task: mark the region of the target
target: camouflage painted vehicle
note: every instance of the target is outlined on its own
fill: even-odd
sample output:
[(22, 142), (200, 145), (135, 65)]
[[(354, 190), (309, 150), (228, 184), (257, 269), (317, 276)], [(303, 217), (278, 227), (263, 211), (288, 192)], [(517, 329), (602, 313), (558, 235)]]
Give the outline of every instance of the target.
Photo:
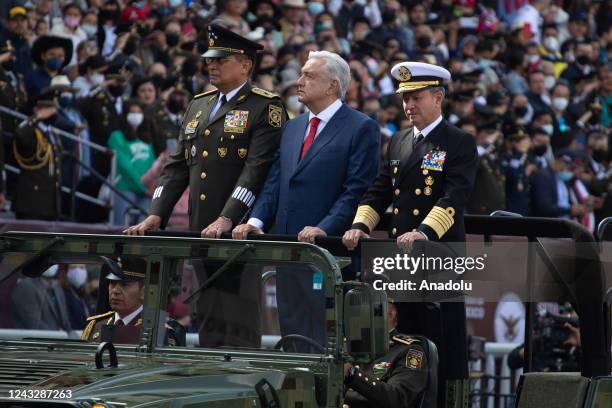
[[(295, 407), (342, 407), (344, 361), (367, 362), (385, 353), (388, 347), (386, 301), (384, 293), (373, 291), (366, 285), (342, 281), (338, 261), (325, 250), (310, 244), (173, 238), (30, 233), (8, 233), (0, 236), (0, 306), (2, 310), (0, 350), (0, 406), (17, 407)], [(104, 276), (105, 260), (122, 256), (141, 257), (147, 261), (147, 267), (142, 322), (133, 343), (88, 343), (78, 339), (79, 331), (25, 330), (16, 326), (14, 289), (18, 284), (47, 278), (40, 275), (54, 265), (58, 265), (57, 284), (62, 285), (66, 264), (86, 264), (90, 273), (99, 268)], [(325, 299), (324, 321), (325, 343), (319, 346), (313, 345), (314, 340), (297, 336), (281, 338), (274, 304), (274, 276), (276, 268), (288, 265), (302, 267), (313, 276), (313, 282)], [(173, 310), (191, 308), (180, 317), (186, 328), (185, 345), (168, 345), (166, 330)], [(315, 351), (308, 353), (289, 353), (291, 342), (310, 344)], [(100, 285), (97, 312), (103, 312), (107, 294)], [(220, 282), (234, 282), (236, 287), (218, 290)], [(213, 273), (204, 273), (203, 265), (216, 265)], [(218, 306), (209, 320), (202, 316)]]

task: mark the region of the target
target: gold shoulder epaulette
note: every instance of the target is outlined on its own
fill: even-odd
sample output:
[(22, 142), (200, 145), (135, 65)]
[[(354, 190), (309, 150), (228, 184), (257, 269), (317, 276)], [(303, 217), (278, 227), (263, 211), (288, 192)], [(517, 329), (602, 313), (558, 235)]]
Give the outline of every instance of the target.
[(105, 317), (115, 313), (115, 312), (111, 310), (105, 313), (92, 316), (88, 317), (87, 320), (88, 321), (93, 320), (97, 320), (97, 319)]
[(280, 96), (278, 95), (273, 93), (257, 87), (254, 87), (250, 90), (254, 93), (258, 95), (264, 96), (264, 97), (272, 99), (273, 98), (277, 98)]
[(203, 96), (210, 95), (218, 91), (216, 90), (218, 89), (213, 89), (215, 90), (211, 90), (195, 95), (193, 99), (195, 99), (199, 98)]
[(418, 339), (411, 337), (403, 335), (397, 335), (392, 337), (392, 340), (396, 342), (401, 343), (408, 345), (410, 345), (416, 342), (418, 342)]

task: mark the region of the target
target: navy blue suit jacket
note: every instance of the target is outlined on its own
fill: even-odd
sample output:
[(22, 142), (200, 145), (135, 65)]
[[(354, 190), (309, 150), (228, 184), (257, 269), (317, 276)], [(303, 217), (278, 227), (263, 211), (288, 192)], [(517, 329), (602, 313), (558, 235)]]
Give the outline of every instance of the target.
[(298, 158), (308, 124), (309, 114), (305, 113), (287, 122), (283, 130), (280, 149), (251, 215), (264, 223), (264, 229), (274, 233), (294, 235), (298, 233), (306, 226), (318, 226), (330, 236), (343, 234), (350, 226), (358, 204), (363, 194), (376, 177), (380, 155), (380, 136), (379, 127), (376, 122), (365, 115), (343, 104), (316, 138), (303, 159)]
[(563, 208), (558, 206), (558, 195), (557, 180), (554, 171), (549, 167), (539, 169), (532, 179), (532, 208), (531, 215), (542, 217), (560, 217), (570, 215), (570, 208)]

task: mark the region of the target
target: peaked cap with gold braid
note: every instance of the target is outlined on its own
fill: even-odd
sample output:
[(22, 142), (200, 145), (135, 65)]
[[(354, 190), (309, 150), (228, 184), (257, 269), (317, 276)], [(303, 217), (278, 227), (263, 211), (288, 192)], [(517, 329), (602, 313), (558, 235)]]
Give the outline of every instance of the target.
[(419, 62), (402, 62), (395, 65), (391, 70), (391, 75), (400, 82), (396, 93), (402, 93), (415, 91), (431, 87), (439, 86), (443, 85), (444, 81), (448, 81), (452, 78), (450, 72), (444, 68), (435, 65)]

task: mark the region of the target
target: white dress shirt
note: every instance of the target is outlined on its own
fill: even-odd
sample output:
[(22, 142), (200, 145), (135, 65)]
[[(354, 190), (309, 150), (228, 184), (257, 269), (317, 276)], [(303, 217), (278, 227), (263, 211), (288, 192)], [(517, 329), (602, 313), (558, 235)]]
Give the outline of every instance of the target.
[(118, 320), (122, 320), (123, 322), (126, 326), (130, 324), (135, 317), (142, 312), (143, 308), (142, 304), (140, 307), (133, 312), (123, 318), (121, 318), (117, 312), (115, 312), (114, 319), (115, 325)]
[(246, 83), (245, 81), (243, 84), (236, 88), (226, 94), (220, 93), (217, 100), (215, 105), (212, 110), (210, 115), (209, 118), (213, 118), (216, 114), (220, 107), (223, 95), (225, 95), (226, 101), (227, 104), (241, 89)]
[(443, 118), (441, 114), (439, 117), (430, 124), (423, 129), (424, 130), (419, 130), (415, 125), (414, 130), (414, 135), (416, 136), (417, 132), (421, 134), (425, 137), (439, 124), (441, 123)]
[[(326, 125), (343, 105), (340, 99), (337, 99), (322, 111), (315, 115), (314, 113), (310, 112), (309, 115), (309, 123), (303, 136), (303, 140), (305, 140), (310, 130), (311, 120), (315, 117), (320, 119), (315, 136), (315, 140), (320, 134)], [(256, 218), (252, 217), (246, 223), (257, 228), (261, 230), (264, 226), (262, 221)]]

